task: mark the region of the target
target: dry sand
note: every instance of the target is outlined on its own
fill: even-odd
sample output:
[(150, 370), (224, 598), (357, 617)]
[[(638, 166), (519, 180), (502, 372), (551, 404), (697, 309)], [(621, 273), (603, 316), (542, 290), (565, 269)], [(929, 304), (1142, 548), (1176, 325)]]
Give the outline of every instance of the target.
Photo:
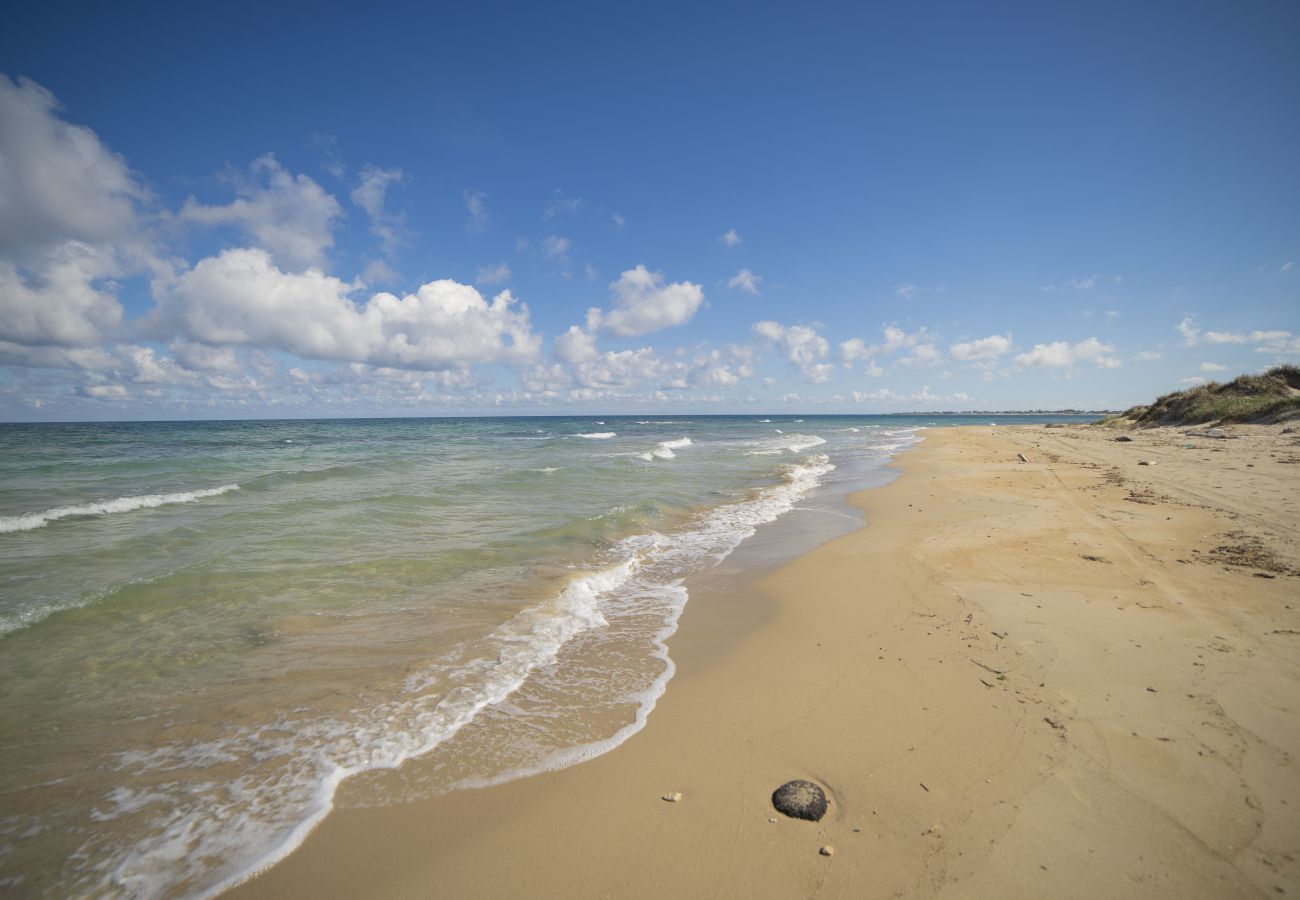
[[(1275, 427), (1239, 427), (1226, 439), (1189, 437), (1185, 429), (1136, 432), (1127, 444), (1105, 428), (970, 428), (930, 430), (923, 445), (901, 457), (902, 478), (853, 498), (867, 511), (868, 527), (819, 547), (744, 590), (695, 593), (670, 648), (679, 670), (645, 730), (609, 754), (566, 770), (395, 807), (359, 808), (345, 783), (336, 810), (293, 856), (233, 893), (269, 897), (1143, 897), (1214, 898), (1276, 896), (1300, 893), (1300, 519), (1300, 438)], [(833, 804), (820, 824), (785, 819), (768, 804), (772, 789), (794, 777), (825, 784)]]

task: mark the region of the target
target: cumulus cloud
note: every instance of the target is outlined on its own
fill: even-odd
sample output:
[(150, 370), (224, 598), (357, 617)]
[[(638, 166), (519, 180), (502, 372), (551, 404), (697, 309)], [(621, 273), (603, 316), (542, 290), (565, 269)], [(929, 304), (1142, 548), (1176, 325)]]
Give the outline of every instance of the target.
[(465, 227), (466, 231), (472, 234), (481, 234), (487, 230), (490, 216), (485, 204), (486, 194), (480, 191), (467, 189), (462, 193), (467, 216)]
[(613, 302), (612, 310), (605, 312), (597, 308), (589, 310), (587, 319), (588, 331), (603, 330), (619, 336), (637, 336), (681, 325), (689, 321), (703, 304), (704, 294), (700, 285), (689, 282), (666, 283), (662, 272), (650, 272), (643, 264), (623, 272), (618, 279), (610, 285)]
[(352, 201), (366, 212), (370, 222), (370, 230), (380, 241), (385, 253), (391, 256), (399, 245), (404, 228), (403, 218), (386, 210), (385, 203), (389, 186), (402, 183), (405, 178), (403, 171), (397, 167), (386, 169), (368, 164), (361, 170), (359, 182), (351, 193)]
[(1188, 315), (1175, 327), (1183, 337), (1183, 346), (1195, 346), (1200, 344), (1220, 346), (1225, 345), (1254, 345), (1255, 352), (1285, 356), (1300, 354), (1300, 338), (1295, 337), (1290, 331), (1275, 329), (1256, 329), (1248, 332), (1202, 331), (1194, 318)]
[(555, 350), (556, 356), (564, 361), (575, 365), (591, 361), (598, 356), (594, 336), (577, 326), (571, 326), (567, 331), (556, 339)]
[(757, 275), (747, 268), (741, 268), (728, 282), (728, 287), (732, 289), (738, 289), (753, 295), (757, 295), (762, 281), (762, 276)]
[(942, 359), (942, 355), (933, 344), (934, 335), (923, 327), (912, 333), (908, 333), (895, 325), (887, 325), (882, 328), (883, 341), (875, 344), (868, 344), (862, 339), (854, 338), (841, 342), (840, 347), (841, 360), (846, 367), (851, 366), (856, 360), (873, 360), (881, 356), (891, 355), (902, 349), (913, 350), (909, 359), (904, 361), (907, 365), (927, 365), (936, 363)]
[(296, 271), (323, 264), (328, 250), (334, 245), (333, 229), (342, 212), (337, 200), (306, 174), (292, 175), (269, 153), (252, 162), (249, 176), (230, 175), (237, 199), (226, 205), (203, 205), (194, 196), (187, 199), (179, 214), (180, 220), (210, 226), (230, 225), (238, 228), (273, 256), (277, 265)]
[(250, 346), (288, 351), (303, 358), (360, 362), (399, 368), (445, 369), (495, 361), (527, 362), (536, 357), (541, 340), (532, 333), (526, 306), (517, 303), (507, 290), (488, 302), (473, 287), (446, 280), (430, 282), (404, 297), (378, 292), (359, 308), (350, 299), (353, 287), (313, 267), (299, 274), (280, 270), (264, 250), (243, 248), (230, 250), (204, 260), (175, 280), (154, 316), (154, 326), (167, 328), (191, 341), (216, 346)]
[(775, 321), (765, 320), (754, 324), (753, 330), (756, 335), (780, 349), (789, 361), (812, 383), (822, 383), (828, 380), (833, 369), (831, 365), (823, 363), (829, 351), (829, 343), (812, 328), (803, 325), (785, 326)]
[(26, 345), (89, 346), (102, 342), (121, 322), (123, 311), (111, 289), (95, 287), (94, 281), (117, 272), (110, 252), (76, 241), (69, 241), (47, 252), (37, 268), (35, 278), (25, 279), (15, 263), (0, 259), (0, 340)]
[(1200, 364), (1200, 371), (1210, 373), (1215, 373), (1228, 371), (1228, 367), (1224, 365), (1212, 362), (1204, 362)]
[(135, 229), (138, 205), (148, 200), (148, 191), (130, 172), (124, 159), (108, 150), (91, 129), (65, 122), (58, 115), (59, 104), (50, 92), (28, 79), (12, 80), (0, 74), (0, 253), (13, 256), (72, 240), (92, 245), (118, 241)]
[(743, 241), (734, 228), (730, 228), (718, 238), (725, 245), (729, 247), (734, 247), (740, 245)]
[(576, 380), (584, 389), (607, 391), (643, 386), (652, 386), (664, 390), (677, 391), (690, 388), (728, 388), (753, 375), (750, 359), (751, 350), (731, 346), (725, 351), (717, 349), (701, 350), (687, 357), (682, 349), (677, 350), (677, 358), (666, 358), (654, 349), (646, 347), (624, 351), (597, 353), (589, 341), (589, 335), (574, 327), (561, 339), (571, 337), (573, 342), (566, 347), (557, 340), (557, 355), (568, 355), (575, 361), (574, 371)]
[[(49, 91), (26, 79), (14, 82), (0, 74), (0, 340), (32, 348), (89, 346), (110, 338), (124, 314), (116, 296), (116, 280), (143, 270), (166, 268), (154, 253), (145, 218), (151, 194), (133, 175), (122, 158), (105, 147), (91, 129), (61, 120), (57, 102)], [(10, 351), (9, 358), (44, 358), (51, 354)]]
[(943, 361), (943, 354), (933, 343), (923, 343), (915, 346), (909, 355), (900, 361), (900, 365), (908, 367), (928, 367), (937, 365)]
[(961, 342), (953, 344), (949, 347), (949, 353), (954, 360), (965, 362), (994, 362), (1011, 349), (1012, 345), (1012, 339), (1011, 334), (1005, 335), (995, 335), (967, 342)]
[(1035, 345), (1032, 350), (1015, 356), (1015, 365), (1022, 367), (1068, 368), (1084, 362), (1089, 362), (1101, 368), (1118, 368), (1123, 364), (1115, 354), (1113, 345), (1101, 342), (1093, 336), (1074, 344), (1063, 341)]

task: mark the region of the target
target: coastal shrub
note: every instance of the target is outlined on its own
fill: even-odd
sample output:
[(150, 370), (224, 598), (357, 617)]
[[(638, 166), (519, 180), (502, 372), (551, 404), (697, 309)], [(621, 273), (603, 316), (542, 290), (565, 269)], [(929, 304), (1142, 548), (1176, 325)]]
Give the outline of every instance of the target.
[(1300, 414), (1300, 367), (1282, 364), (1260, 375), (1242, 375), (1227, 383), (1214, 382), (1159, 396), (1150, 406), (1135, 406), (1124, 413), (1122, 419), (1140, 426), (1198, 424), (1213, 422), (1268, 422)]

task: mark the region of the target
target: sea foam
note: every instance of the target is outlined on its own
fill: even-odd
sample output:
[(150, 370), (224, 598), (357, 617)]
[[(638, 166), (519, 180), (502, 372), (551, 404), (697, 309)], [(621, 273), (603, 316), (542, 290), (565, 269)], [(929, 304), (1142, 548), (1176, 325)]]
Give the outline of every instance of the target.
[(504, 703), (534, 673), (554, 665), (563, 647), (577, 636), (607, 627), (619, 632), (621, 615), (629, 622), (651, 610), (659, 624), (645, 636), (647, 652), (663, 666), (641, 689), (602, 699), (635, 704), (633, 719), (610, 736), (560, 750), (530, 765), (476, 781), (485, 785), (540, 771), (565, 767), (607, 752), (641, 729), (675, 671), (665, 647), (689, 598), (682, 578), (722, 560), (760, 527), (787, 512), (834, 467), (824, 454), (784, 468), (782, 481), (747, 500), (713, 508), (681, 532), (635, 534), (612, 547), (615, 564), (576, 577), (548, 601), (521, 611), (490, 635), (489, 651), (472, 660), (439, 663), (407, 677), (402, 694), (345, 720), (283, 720), (260, 727), (242, 728), (217, 741), (170, 744), (120, 758), (119, 769), (158, 773), (219, 764), (243, 764), (248, 772), (266, 758), (284, 758), (287, 766), (260, 780), (247, 775), (229, 783), (187, 788), (184, 778), (162, 784), (148, 798), (110, 792), (101, 815), (109, 817), (154, 804), (166, 810), (129, 846), (121, 846), (101, 870), (106, 876), (100, 886), (143, 896), (163, 895), (184, 883), (194, 895), (209, 897), (222, 893), (291, 853), (332, 809), (335, 790), (347, 778), (369, 770), (394, 768), (443, 744), (488, 707)]
[(215, 488), (173, 493), (130, 496), (108, 500), (55, 508), (41, 512), (12, 517), (0, 517), (0, 533), (30, 530), (42, 527), (53, 521), (74, 516), (98, 516), (172, 504), (193, 502), (204, 498), (216, 496), (240, 489), (237, 484), (229, 484)]

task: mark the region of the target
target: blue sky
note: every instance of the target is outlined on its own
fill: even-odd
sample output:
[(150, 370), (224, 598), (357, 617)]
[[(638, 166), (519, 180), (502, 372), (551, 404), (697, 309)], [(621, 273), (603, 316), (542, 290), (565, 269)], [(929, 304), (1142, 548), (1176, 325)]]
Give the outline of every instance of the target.
[(1300, 359), (1300, 7), (1293, 3), (708, 4), (422, 5), (137, 5), (131, 10), (54, 3), (14, 10), (0, 40), (0, 412), (6, 420), (655, 411), (881, 412), (930, 409), (1128, 406), (1182, 385)]

